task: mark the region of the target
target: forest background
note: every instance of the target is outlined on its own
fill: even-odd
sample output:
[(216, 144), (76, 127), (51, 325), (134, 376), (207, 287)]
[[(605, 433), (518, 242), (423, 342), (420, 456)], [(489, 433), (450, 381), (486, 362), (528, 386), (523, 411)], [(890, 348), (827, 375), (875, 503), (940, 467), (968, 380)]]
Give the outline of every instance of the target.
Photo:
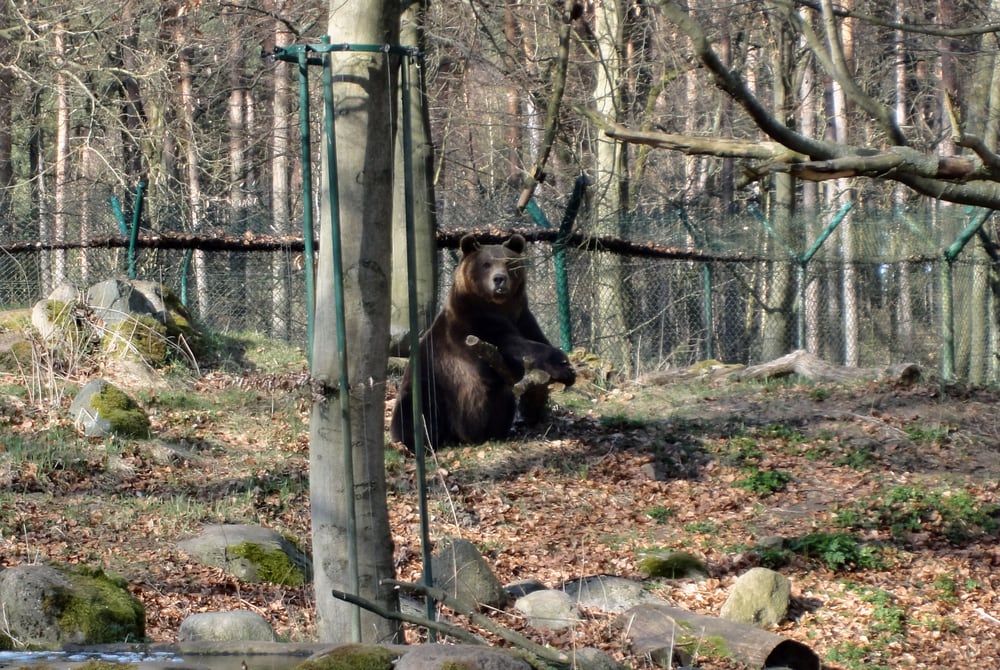
[[(432, 156), (427, 162), (437, 231), (526, 229), (551, 242), (517, 202), (532, 181), (534, 201), (556, 226), (581, 175), (589, 185), (569, 251), (570, 345), (586, 348), (630, 375), (713, 358), (751, 364), (803, 347), (837, 363), (871, 366), (911, 360), (971, 383), (994, 382), (1000, 376), (996, 224), (988, 214), (1000, 201), (996, 147), (1000, 78), (996, 77), (998, 3), (930, 0), (720, 3), (622, 2), (472, 2), (407, 3), (407, 20), (418, 24)], [(301, 343), (305, 318), (301, 251), (302, 174), (295, 67), (269, 57), (275, 46), (318, 43), (327, 25), (328, 2), (301, 2), (22, 2), (3, 0), (0, 11), (0, 306), (27, 305), (66, 279), (82, 285), (123, 270), (124, 251), (93, 242), (123, 234), (110, 199), (117, 198), (125, 222), (131, 221), (138, 185), (143, 183), (142, 235), (186, 234), (194, 253), (189, 266), (181, 249), (144, 249), (139, 273), (180, 287), (196, 315), (213, 329), (252, 329)], [(559, 332), (550, 245), (532, 245), (534, 305), (550, 335)], [(454, 238), (444, 235), (438, 260), (447, 278)], [(314, 127), (318, 127), (321, 88), (312, 86)]]

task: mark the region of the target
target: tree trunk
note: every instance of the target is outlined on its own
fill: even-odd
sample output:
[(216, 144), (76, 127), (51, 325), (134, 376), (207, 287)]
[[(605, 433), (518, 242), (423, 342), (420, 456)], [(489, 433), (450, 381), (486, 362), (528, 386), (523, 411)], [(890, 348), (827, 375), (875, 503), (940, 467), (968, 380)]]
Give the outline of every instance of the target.
[[(292, 146), (291, 100), (292, 94), (292, 64), (276, 59), (271, 75), (272, 89), (272, 124), (270, 153), (271, 173), (271, 199), (270, 208), (271, 232), (279, 237), (289, 235), (292, 230), (290, 199), (290, 154)], [(271, 263), (272, 284), (271, 297), (271, 330), (274, 337), (285, 339), (289, 338), (291, 321), (290, 298), (290, 264), (286, 255), (274, 254)], [(274, 46), (288, 46), (294, 38), (283, 21), (274, 21)], [(283, 0), (271, 0), (269, 8), (277, 15), (284, 5)]]
[[(234, 37), (230, 45), (232, 57), (227, 64), (229, 68), (229, 86), (227, 112), (229, 181), (228, 198), (229, 230), (238, 233), (248, 230), (247, 221), (249, 189), (245, 188), (248, 183), (244, 142), (248, 93), (244, 88), (242, 77), (242, 43), (238, 23), (233, 23), (231, 29)], [(259, 282), (259, 278), (246, 277), (246, 255), (241, 252), (229, 252), (229, 277), (235, 282), (230, 291), (237, 305), (250, 305), (248, 299), (248, 284)], [(245, 311), (241, 310), (232, 315), (231, 327), (241, 331), (245, 326)], [(260, 296), (254, 296), (254, 302), (260, 300)]]
[[(314, 401), (310, 423), (310, 487), (318, 637), (323, 641), (400, 642), (398, 623), (367, 613), (358, 613), (356, 607), (332, 597), (332, 590), (353, 592), (390, 610), (398, 608), (397, 592), (380, 581), (394, 576), (393, 545), (388, 518), (384, 470), (384, 401), (390, 312), (393, 143), (384, 138), (391, 137), (395, 96), (389, 57), (385, 54), (352, 51), (331, 53), (336, 121), (337, 176), (343, 265), (343, 276), (335, 278), (330, 181), (324, 159), (315, 333), (311, 373), (322, 394)], [(334, 44), (396, 44), (398, 25), (398, 4), (387, 0), (346, 4), (331, 0), (328, 32)], [(344, 319), (340, 320), (335, 307), (335, 280), (342, 280)], [(355, 528), (357, 580), (352, 575), (351, 528)], [(335, 336), (339, 320), (347, 337), (339, 345)], [(348, 481), (347, 463), (354, 472), (353, 481)], [(342, 377), (347, 377), (348, 388), (343, 388)]]
[[(185, 132), (185, 152), (188, 210), (188, 218), (191, 230), (196, 233), (201, 232), (203, 203), (197, 146), (195, 115), (195, 105), (190, 58), (183, 46), (178, 50), (177, 59), (179, 104)], [(195, 303), (203, 317), (209, 303), (207, 289), (207, 265), (205, 253), (196, 249), (193, 255), (195, 282)], [(175, 39), (178, 45), (182, 45), (186, 42), (184, 35), (185, 27), (183, 21), (177, 20), (175, 31)]]
[[(635, 361), (629, 335), (627, 304), (628, 281), (624, 280), (623, 259), (617, 255), (595, 254), (591, 260), (592, 268), (591, 349), (597, 351), (606, 348), (605, 342), (620, 342), (622, 350), (611, 352), (627, 371)], [(621, 92), (621, 44), (623, 11), (617, 0), (595, 4), (593, 33), (599, 59), (595, 69), (594, 105), (597, 112), (606, 118), (620, 120), (622, 107)], [(627, 184), (623, 174), (627, 145), (602, 135), (595, 141), (594, 192), (598, 194), (593, 212), (594, 220), (594, 233), (600, 235), (621, 235), (626, 208)]]
[[(409, 114), (412, 133), (410, 150), (412, 171), (415, 254), (418, 273), (416, 280), (417, 312), (420, 331), (428, 328), (437, 310), (436, 206), (435, 202), (433, 149), (424, 78), (426, 68), (417, 60), (410, 64), (409, 78), (410, 86), (410, 109), (399, 107), (401, 114)], [(396, 136), (393, 243), (393, 262), (391, 336), (393, 351), (401, 354), (407, 350), (409, 339), (409, 286), (411, 279), (408, 275), (405, 219), (402, 120), (399, 120)], [(401, 19), (400, 44), (424, 49), (422, 26), (426, 0), (410, 2), (404, 9)]]
[[(12, 138), (15, 76), (9, 68), (0, 68), (0, 239), (14, 239), (15, 228), (13, 219), (10, 215), (13, 189), (15, 183), (13, 163)], [(0, 32), (0, 62), (14, 62), (10, 41)], [(9, 3), (0, 3), (0, 25), (9, 25)], [(0, 260), (0, 268), (11, 259)]]
[[(63, 69), (66, 64), (65, 26), (58, 24), (54, 33), (54, 54), (57, 64), (55, 93), (56, 97), (56, 127), (54, 173), (54, 210), (52, 214), (52, 240), (58, 243), (66, 241), (67, 237), (66, 232), (68, 193), (70, 114), (67, 78)], [(56, 287), (67, 280), (67, 253), (65, 249), (57, 249), (53, 251), (52, 284)]]

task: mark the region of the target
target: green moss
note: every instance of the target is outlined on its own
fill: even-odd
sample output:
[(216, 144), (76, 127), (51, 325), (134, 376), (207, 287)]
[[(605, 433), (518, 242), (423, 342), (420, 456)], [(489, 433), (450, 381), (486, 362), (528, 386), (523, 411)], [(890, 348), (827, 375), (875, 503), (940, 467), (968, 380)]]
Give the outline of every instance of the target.
[(76, 302), (66, 302), (55, 300), (47, 300), (45, 306), (46, 317), (55, 327), (59, 333), (60, 346), (65, 346), (71, 351), (77, 351), (82, 344), (88, 339), (89, 335), (85, 320), (79, 317), (80, 311), (80, 305)]
[(440, 666), (440, 670), (479, 670), (474, 664), (469, 662), (450, 660), (451, 661), (446, 661)]
[(107, 420), (115, 433), (126, 436), (142, 438), (150, 437), (150, 422), (144, 411), (127, 395), (119, 389), (108, 384), (92, 397), (90, 403), (93, 409), (97, 411), (100, 417)]
[(42, 603), (42, 607), (60, 613), (60, 626), (69, 641), (87, 644), (101, 644), (145, 640), (145, 611), (141, 602), (126, 589), (124, 580), (119, 577), (107, 575), (100, 570), (66, 568), (61, 571), (73, 582), (73, 589), (58, 592)]
[(278, 585), (293, 587), (301, 586), (305, 583), (306, 577), (302, 569), (291, 560), (288, 555), (278, 549), (268, 550), (258, 544), (250, 542), (246, 542), (226, 548), (230, 555), (247, 560), (256, 566), (258, 578), (262, 581)]
[(349, 644), (334, 649), (321, 657), (308, 660), (298, 665), (295, 670), (392, 670), (395, 662), (400, 655), (383, 647), (371, 645)]
[(137, 356), (154, 367), (162, 366), (168, 362), (169, 346), (167, 327), (151, 316), (145, 315), (132, 315), (116, 324), (110, 326), (104, 338), (104, 348), (107, 353), (115, 353), (121, 351)]
[(76, 670), (127, 670), (131, 668), (138, 668), (138, 664), (126, 664), (109, 661), (92, 659), (86, 661), (78, 666), (76, 666)]
[(34, 347), (31, 341), (26, 338), (14, 341), (5, 351), (0, 351), (0, 370), (15, 373), (22, 373), (32, 367), (35, 358)]
[(678, 551), (665, 554), (647, 555), (639, 561), (639, 568), (651, 578), (664, 578), (673, 579), (702, 577), (707, 576), (707, 568), (702, 560), (686, 552)]

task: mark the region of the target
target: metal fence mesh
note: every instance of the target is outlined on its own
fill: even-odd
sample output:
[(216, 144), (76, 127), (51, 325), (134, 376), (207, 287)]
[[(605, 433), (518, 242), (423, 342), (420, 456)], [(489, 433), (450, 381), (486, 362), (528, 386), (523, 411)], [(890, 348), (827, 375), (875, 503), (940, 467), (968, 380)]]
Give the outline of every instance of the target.
[[(788, 249), (748, 220), (727, 222), (737, 233), (710, 248), (719, 256), (707, 261), (648, 258), (569, 248), (568, 265), (572, 344), (600, 357), (629, 377), (712, 358), (728, 363), (754, 364), (803, 347), (832, 362), (874, 367), (913, 361), (932, 373), (940, 369), (943, 344), (952, 333), (956, 378), (976, 383), (998, 382), (998, 283), (988, 258), (974, 243), (952, 263), (953, 331), (946, 329), (942, 273), (946, 264), (939, 251), (965, 223), (965, 218), (924, 228), (898, 220), (854, 223), (855, 261), (844, 262), (842, 243), (827, 245), (805, 264), (789, 258)], [(306, 338), (305, 278), (290, 252), (196, 252), (188, 262), (183, 251), (140, 250), (138, 276), (162, 282), (184, 297), (203, 329), (222, 332), (257, 331), (305, 347)], [(67, 279), (79, 287), (125, 273), (127, 262), (125, 250), (91, 249), (63, 251), (64, 260), (51, 250), (0, 254), (0, 309), (26, 308), (51, 291), (51, 269), (63, 262)], [(553, 343), (560, 339), (552, 246), (539, 242), (529, 245), (531, 305)], [(677, 246), (693, 247), (692, 229), (675, 216), (655, 228), (650, 221), (636, 222), (632, 233)], [(441, 250), (441, 296), (445, 295), (457, 257), (453, 250)], [(751, 259), (730, 257), (736, 239)], [(812, 238), (806, 236), (795, 242), (800, 249)], [(477, 225), (504, 224), (477, 219)], [(471, 220), (454, 212), (451, 220)]]

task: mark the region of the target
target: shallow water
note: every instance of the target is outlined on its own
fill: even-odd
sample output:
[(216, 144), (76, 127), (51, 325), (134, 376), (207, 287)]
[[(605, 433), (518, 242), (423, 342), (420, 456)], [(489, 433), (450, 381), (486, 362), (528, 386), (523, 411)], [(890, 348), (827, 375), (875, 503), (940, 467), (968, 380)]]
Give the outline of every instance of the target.
[(203, 670), (290, 670), (325, 645), (298, 645), (245, 643), (210, 643), (205, 645), (183, 644), (176, 648), (170, 647), (146, 648), (134, 646), (118, 647), (110, 646), (88, 649), (84, 648), (65, 651), (0, 651), (0, 668), (30, 668), (34, 666), (46, 666), (59, 669), (71, 667), (91, 660), (140, 666), (150, 670), (180, 670), (184, 668)]

